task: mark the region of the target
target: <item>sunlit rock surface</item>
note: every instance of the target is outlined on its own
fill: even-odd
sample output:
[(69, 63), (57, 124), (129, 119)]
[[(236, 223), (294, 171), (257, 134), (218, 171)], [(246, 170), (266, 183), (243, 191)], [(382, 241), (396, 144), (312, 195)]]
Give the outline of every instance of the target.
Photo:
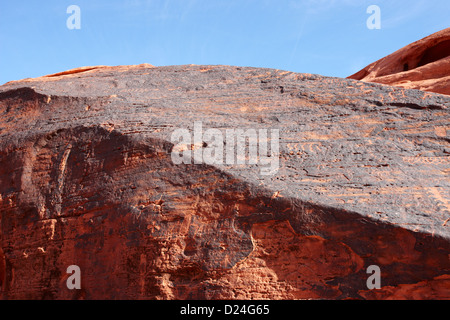
[[(450, 96), (358, 81), (269, 69), (223, 66), (176, 66), (160, 67), (136, 66), (80, 68), (50, 76), (11, 82), (0, 87), (0, 289), (2, 299), (382, 299), (394, 298), (437, 299), (449, 298), (450, 276), (450, 165)], [(176, 129), (194, 130), (195, 122), (201, 122), (204, 129), (279, 129), (279, 166), (272, 175), (261, 175), (262, 164), (174, 164), (171, 155), (175, 143), (171, 137)], [(381, 269), (381, 290), (368, 290), (366, 269), (375, 264)], [(66, 283), (70, 264), (81, 268), (81, 290), (69, 290)], [(208, 148), (208, 141), (204, 141), (198, 148)]]

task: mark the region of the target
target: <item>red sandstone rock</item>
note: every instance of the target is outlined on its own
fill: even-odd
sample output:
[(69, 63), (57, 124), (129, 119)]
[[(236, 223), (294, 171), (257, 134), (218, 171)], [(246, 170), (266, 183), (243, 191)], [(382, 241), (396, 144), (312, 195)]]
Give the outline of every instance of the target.
[[(449, 299), (448, 278), (450, 274), (450, 200), (450, 159), (449, 96), (376, 84), (268, 69), (215, 66), (187, 66), (155, 67), (142, 65), (126, 67), (92, 67), (73, 70), (48, 77), (12, 82), (0, 87), (0, 286), (2, 299), (387, 299), (392, 298)], [(260, 175), (261, 165), (218, 165), (174, 164), (170, 154), (174, 146), (171, 135), (176, 128), (193, 129), (195, 121), (203, 121), (203, 128), (232, 128), (279, 129), (280, 167), (274, 175)], [(369, 290), (366, 285), (369, 265), (379, 265), (382, 274), (380, 291)], [(82, 290), (69, 290), (66, 284), (70, 264), (81, 268)]]
[(348, 78), (365, 81), (398, 86), (403, 88), (416, 89), (445, 94), (450, 95), (450, 27), (411, 44), (373, 63)]

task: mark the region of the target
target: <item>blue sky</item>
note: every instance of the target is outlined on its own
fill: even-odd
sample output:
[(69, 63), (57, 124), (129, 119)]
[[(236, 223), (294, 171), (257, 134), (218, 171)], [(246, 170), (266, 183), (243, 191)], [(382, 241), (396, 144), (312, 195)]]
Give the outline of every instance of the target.
[[(156, 66), (190, 64), (217, 64), (274, 68), (298, 72), (313, 73), (329, 76), (346, 77), (373, 62), (416, 40), (450, 26), (450, 2), (446, 0), (284, 0), (81, 0), (10, 1), (0, 0), (0, 84), (13, 80), (40, 76), (82, 66), (103, 65), (123, 65), (149, 63)], [(368, 5), (378, 5), (381, 10), (381, 30), (369, 30), (365, 24), (369, 16), (366, 12)], [(81, 30), (69, 30), (65, 24), (70, 15), (66, 13), (67, 7), (73, 4), (81, 8)]]

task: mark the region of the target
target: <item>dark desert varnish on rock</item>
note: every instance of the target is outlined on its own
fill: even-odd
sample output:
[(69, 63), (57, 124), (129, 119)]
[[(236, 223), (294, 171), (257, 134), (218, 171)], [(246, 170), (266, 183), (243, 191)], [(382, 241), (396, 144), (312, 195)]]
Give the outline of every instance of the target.
[[(389, 298), (440, 299), (449, 298), (449, 212), (450, 96), (359, 81), (261, 68), (192, 65), (159, 67), (141, 66), (92, 67), (70, 71), (51, 76), (8, 83), (0, 87), (0, 289), (2, 299), (385, 299)], [(184, 128), (192, 132), (195, 121), (201, 121), (204, 128), (230, 128), (279, 129), (279, 168), (274, 175), (262, 176), (259, 163), (238, 165), (174, 164), (170, 156), (174, 146), (170, 138), (175, 129)], [(80, 266), (81, 290), (68, 290), (66, 269), (72, 265)], [(380, 266), (381, 289), (371, 290), (366, 286), (367, 268), (372, 265)]]

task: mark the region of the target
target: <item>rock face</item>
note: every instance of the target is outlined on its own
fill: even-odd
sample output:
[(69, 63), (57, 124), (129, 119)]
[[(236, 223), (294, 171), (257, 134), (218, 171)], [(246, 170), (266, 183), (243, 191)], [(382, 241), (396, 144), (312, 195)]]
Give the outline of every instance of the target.
[[(156, 67), (141, 65), (126, 67), (97, 67), (77, 69), (50, 76), (8, 83), (0, 87), (0, 285), (2, 299), (390, 299), (450, 299), (450, 178), (450, 96), (363, 82), (267, 69), (214, 66), (180, 66)], [(258, 147), (268, 145), (274, 165), (268, 175), (263, 162), (250, 163), (250, 152), (243, 162), (209, 162), (204, 159), (216, 141), (205, 135), (184, 146), (174, 140), (173, 132), (193, 133), (200, 124), (203, 130), (214, 129), (225, 137), (227, 128), (258, 131)], [(80, 266), (81, 289), (67, 289), (67, 268), (72, 265)], [(377, 265), (381, 271), (381, 289), (369, 289), (367, 267)], [(173, 157), (181, 151), (203, 156), (203, 163), (176, 163)], [(230, 140), (226, 140), (224, 155), (240, 155)]]
[(443, 30), (411, 44), (399, 50), (392, 54), (373, 63), (348, 78), (359, 80), (384, 84), (393, 85), (405, 88), (416, 89), (445, 94), (450, 96), (450, 28)]

